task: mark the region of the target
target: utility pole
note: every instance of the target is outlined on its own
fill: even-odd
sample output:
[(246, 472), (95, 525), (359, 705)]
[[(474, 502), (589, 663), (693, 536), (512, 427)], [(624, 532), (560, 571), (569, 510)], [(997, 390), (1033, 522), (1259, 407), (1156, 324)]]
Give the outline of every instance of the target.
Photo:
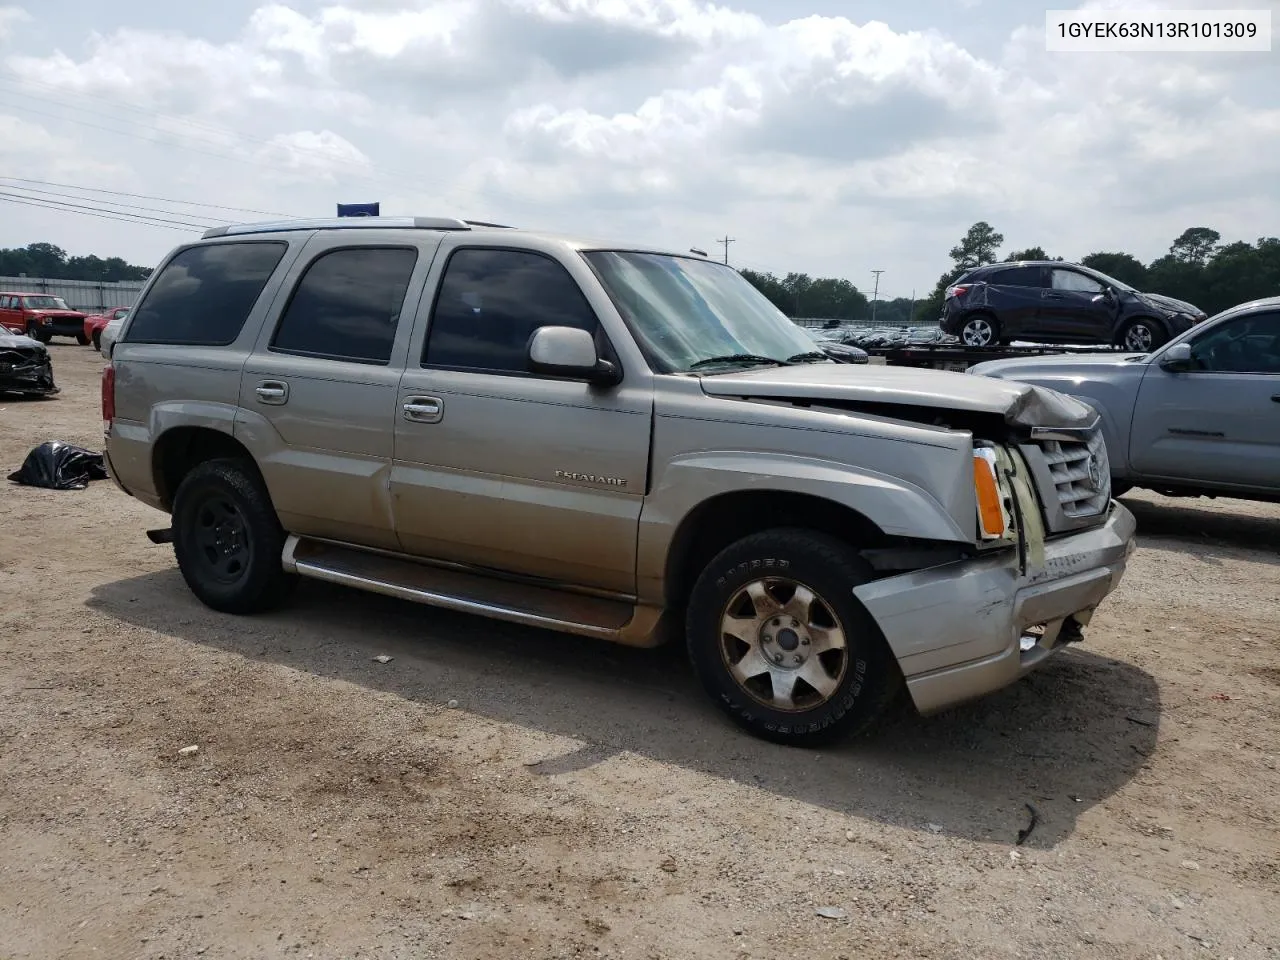
[(718, 239), (716, 242), (724, 247), (724, 262), (727, 266), (729, 262), (728, 252), (730, 243), (735, 242), (735, 238), (732, 238), (727, 235), (722, 239)]
[(878, 285), (880, 275), (886, 271), (882, 270), (874, 270), (870, 271), (875, 275), (875, 283), (872, 301), (872, 323), (875, 324), (876, 312), (876, 304), (878, 297)]

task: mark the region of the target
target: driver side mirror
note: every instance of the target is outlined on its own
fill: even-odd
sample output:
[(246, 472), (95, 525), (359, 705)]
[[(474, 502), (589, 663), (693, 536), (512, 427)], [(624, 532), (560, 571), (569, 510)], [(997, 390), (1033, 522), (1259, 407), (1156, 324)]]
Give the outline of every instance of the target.
[(1193, 360), (1191, 348), (1188, 343), (1183, 342), (1172, 345), (1160, 359), (1159, 364), (1163, 369), (1172, 372), (1183, 372), (1191, 369)]
[(598, 357), (594, 336), (581, 328), (558, 326), (544, 326), (535, 331), (528, 344), (528, 365), (532, 372), (584, 380), (594, 385), (615, 385), (621, 381), (621, 372), (616, 365)]

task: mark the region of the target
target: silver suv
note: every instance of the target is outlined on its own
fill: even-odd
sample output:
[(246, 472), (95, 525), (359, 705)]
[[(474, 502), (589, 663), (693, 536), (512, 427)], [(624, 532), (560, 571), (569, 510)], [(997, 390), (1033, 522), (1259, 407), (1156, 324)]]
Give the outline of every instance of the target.
[(220, 227), (173, 251), (152, 275), (133, 310), (104, 347), (103, 402), (108, 469), (122, 491), (171, 515), (172, 527), (149, 535), (173, 543), (178, 565), (195, 596), (215, 610), (246, 614), (274, 605), (300, 576), (510, 621), (645, 647), (683, 633), (695, 671), (716, 704), (750, 732), (782, 743), (811, 744), (867, 727), (904, 687), (919, 711), (931, 712), (1009, 684), (1072, 641), (1120, 579), (1135, 539), (1132, 514), (1111, 499), (1105, 446), (1092, 408), (1051, 390), (960, 374), (834, 363), (733, 269), (692, 253), (601, 243), (448, 218), (359, 218)]

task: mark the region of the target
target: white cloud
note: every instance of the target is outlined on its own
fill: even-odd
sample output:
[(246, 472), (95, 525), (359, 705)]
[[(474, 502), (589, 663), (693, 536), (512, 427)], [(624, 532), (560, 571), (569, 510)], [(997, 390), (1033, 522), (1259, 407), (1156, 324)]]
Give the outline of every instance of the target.
[[(230, 30), (199, 24), (194, 6), (188, 30), (143, 30), (123, 0), (119, 10), (83, 0), (87, 27), (42, 22), (38, 7), (27, 26), (46, 29), (4, 60), (6, 103), (25, 82), (25, 105), (51, 139), (42, 159), (0, 141), (0, 168), (31, 176), (51, 159), (108, 153), (123, 165), (100, 185), (258, 208), (327, 212), (335, 200), (382, 198), (384, 211), (453, 213), (704, 248), (726, 231), (738, 238), (730, 254), (754, 267), (848, 275), (857, 284), (881, 267), (891, 294), (928, 285), (946, 265), (946, 251), (977, 218), (990, 221), (1016, 245), (1038, 244), (1070, 258), (1103, 247), (1154, 257), (1182, 228), (1204, 222), (1230, 239), (1265, 234), (1279, 217), (1280, 111), (1268, 55), (1047, 54), (1042, 11), (1014, 3), (920, 0), (918, 7), (871, 0), (864, 19), (799, 14), (790, 0), (704, 2), (700, 0), (343, 0), (263, 3)], [(0, 244), (29, 241), (44, 226), (30, 219), (0, 225)], [(1146, 0), (1097, 0), (1091, 8), (1138, 7)], [(0, 37), (23, 18), (0, 6)], [(86, 226), (106, 254), (116, 238)]]
[(17, 25), (28, 22), (32, 19), (30, 14), (21, 7), (13, 6), (0, 6), (0, 40), (6, 39), (14, 30)]

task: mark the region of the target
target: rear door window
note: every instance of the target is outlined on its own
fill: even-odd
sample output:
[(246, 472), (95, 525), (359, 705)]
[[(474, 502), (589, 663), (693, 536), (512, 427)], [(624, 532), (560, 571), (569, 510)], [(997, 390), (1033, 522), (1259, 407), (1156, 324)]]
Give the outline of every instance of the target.
[(282, 317), (271, 344), (273, 351), (331, 359), (383, 364), (389, 363), (402, 306), (417, 259), (417, 250), (411, 247), (389, 248), (368, 247), (339, 249), (322, 254), (307, 267)]
[(1039, 288), (1042, 284), (1042, 270), (1037, 265), (1011, 268), (995, 272), (989, 279), (989, 283), (996, 285)]
[(142, 343), (222, 346), (235, 342), (263, 289), (289, 247), (284, 241), (243, 241), (200, 245), (182, 250), (166, 265), (134, 313), (125, 338), (127, 342)]

